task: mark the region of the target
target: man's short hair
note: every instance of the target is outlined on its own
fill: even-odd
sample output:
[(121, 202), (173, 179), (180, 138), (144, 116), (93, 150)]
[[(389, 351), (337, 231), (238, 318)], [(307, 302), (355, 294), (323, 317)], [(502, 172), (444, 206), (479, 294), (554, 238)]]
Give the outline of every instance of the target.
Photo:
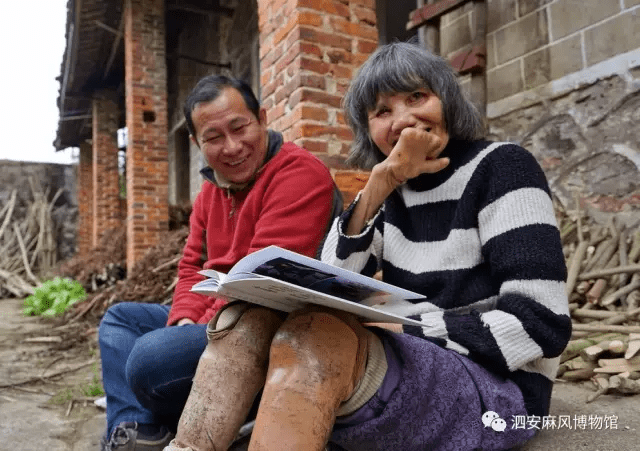
[(222, 75), (210, 75), (201, 79), (186, 98), (184, 106), (184, 113), (187, 127), (190, 134), (195, 137), (195, 129), (192, 118), (192, 113), (197, 106), (201, 103), (211, 102), (217, 98), (225, 88), (232, 88), (237, 90), (241, 95), (247, 107), (260, 122), (259, 110), (260, 112), (260, 104), (250, 86), (242, 80)]

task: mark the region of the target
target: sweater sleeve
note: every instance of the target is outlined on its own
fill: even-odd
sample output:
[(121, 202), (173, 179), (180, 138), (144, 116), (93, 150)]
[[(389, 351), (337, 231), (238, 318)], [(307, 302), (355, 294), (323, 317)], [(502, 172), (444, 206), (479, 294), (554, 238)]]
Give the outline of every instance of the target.
[(203, 205), (204, 196), (201, 191), (195, 199), (190, 220), (190, 229), (186, 244), (183, 251), (183, 255), (178, 266), (178, 280), (174, 293), (172, 305), (167, 324), (171, 325), (176, 323), (183, 318), (188, 318), (197, 323), (204, 314), (206, 310), (216, 302), (215, 298), (191, 292), (191, 286), (205, 278), (198, 274), (207, 260), (205, 216)]
[(377, 270), (381, 267), (384, 217), (384, 204), (380, 209), (359, 234), (350, 236), (346, 234), (347, 225), (360, 198), (360, 192), (349, 207), (334, 221), (324, 244), (321, 256), (322, 261), (348, 270), (369, 276), (373, 276)]
[(487, 264), (491, 281), (499, 288), (497, 296), (488, 300), (482, 308), (453, 309), (426, 313), (411, 317), (426, 323), (425, 327), (404, 326), (405, 332), (425, 338), (441, 339), (450, 348), (467, 355), (482, 365), (499, 373), (516, 370), (541, 357), (550, 358), (558, 356), (566, 346), (571, 334), (571, 323), (565, 291), (566, 268), (549, 189), (543, 171), (530, 153), (516, 145), (506, 145), (485, 158), (471, 178), (467, 190), (478, 192), (477, 223), (482, 255), (480, 264)]

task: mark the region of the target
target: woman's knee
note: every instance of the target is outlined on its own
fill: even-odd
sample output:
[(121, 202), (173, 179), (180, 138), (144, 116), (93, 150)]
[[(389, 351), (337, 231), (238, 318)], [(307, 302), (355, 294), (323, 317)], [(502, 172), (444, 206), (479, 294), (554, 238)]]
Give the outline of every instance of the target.
[[(290, 316), (277, 331), (271, 344), (270, 357), (270, 368), (274, 369), (273, 374), (287, 372), (306, 378), (310, 382), (334, 385), (348, 391), (353, 389), (366, 360), (366, 330), (351, 315), (335, 312), (313, 310), (299, 313)], [(286, 377), (292, 382), (297, 378)], [(276, 381), (268, 378), (267, 383)]]

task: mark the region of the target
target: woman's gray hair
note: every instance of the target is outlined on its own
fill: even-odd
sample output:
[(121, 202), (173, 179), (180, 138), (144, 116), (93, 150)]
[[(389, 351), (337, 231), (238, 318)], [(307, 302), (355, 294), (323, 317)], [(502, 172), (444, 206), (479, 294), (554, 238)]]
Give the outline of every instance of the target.
[(427, 88), (439, 98), (442, 104), (444, 121), (450, 139), (473, 140), (481, 138), (484, 133), (482, 119), (477, 109), (466, 97), (462, 91), (452, 68), (444, 59), (410, 43), (395, 42), (378, 48), (361, 67), (351, 84), (343, 100), (345, 116), (355, 135), (347, 161), (351, 165), (364, 169), (370, 169), (376, 164), (384, 160), (385, 156), (372, 141), (368, 125), (368, 115), (375, 107), (380, 94), (410, 92), (420, 88)]

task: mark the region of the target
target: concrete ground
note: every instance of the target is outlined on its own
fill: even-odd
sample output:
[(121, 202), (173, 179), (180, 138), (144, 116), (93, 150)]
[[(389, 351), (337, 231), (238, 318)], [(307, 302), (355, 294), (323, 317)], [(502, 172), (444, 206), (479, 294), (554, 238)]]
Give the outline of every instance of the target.
[[(105, 427), (105, 413), (91, 402), (76, 402), (70, 411), (67, 403), (52, 403), (52, 398), (69, 387), (81, 386), (93, 377), (93, 369), (89, 366), (82, 370), (73, 372), (59, 379), (12, 387), (0, 388), (0, 451), (97, 451), (100, 437)], [(640, 395), (627, 397), (606, 395), (586, 404), (586, 398), (594, 392), (584, 384), (558, 382), (554, 387), (550, 415), (563, 427), (543, 430), (519, 451), (561, 450), (566, 451), (630, 451), (640, 449)], [(73, 366), (86, 361), (88, 356), (65, 353), (62, 360), (45, 345), (26, 343), (25, 336), (50, 335), (47, 324), (34, 318), (21, 317), (21, 300), (8, 299), (0, 301), (0, 386), (12, 383), (68, 365)], [(512, 419), (507, 419), (508, 426), (512, 426)]]
[[(585, 403), (586, 398), (594, 392), (580, 384), (557, 382), (554, 388), (549, 416), (556, 416), (556, 421), (562, 416), (563, 420), (563, 428), (542, 430), (534, 439), (520, 450), (525, 451), (560, 450), (565, 451), (630, 451), (640, 449), (640, 397), (636, 395), (627, 397), (607, 395), (601, 396), (591, 403)], [(564, 422), (567, 418), (572, 429), (569, 429)]]

